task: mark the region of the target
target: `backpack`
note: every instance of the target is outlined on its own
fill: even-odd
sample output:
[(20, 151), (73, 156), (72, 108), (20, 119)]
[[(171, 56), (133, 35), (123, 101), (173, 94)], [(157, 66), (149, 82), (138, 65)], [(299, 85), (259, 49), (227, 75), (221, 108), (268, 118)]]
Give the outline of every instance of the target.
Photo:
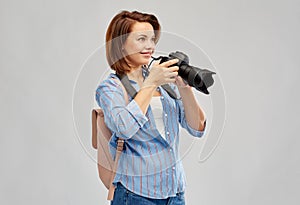
[[(108, 190), (107, 200), (112, 200), (113, 198), (115, 188), (112, 183), (114, 179), (118, 165), (119, 159), (121, 155), (123, 149), (124, 141), (123, 139), (118, 139), (115, 160), (113, 160), (111, 155), (109, 151), (109, 142), (112, 135), (111, 132), (105, 123), (103, 110), (100, 108), (92, 109), (92, 144), (93, 148), (97, 149), (97, 154), (98, 174), (100, 179), (104, 185)], [(121, 84), (123, 91), (126, 104), (128, 104), (128, 96), (126, 91), (123, 85)]]

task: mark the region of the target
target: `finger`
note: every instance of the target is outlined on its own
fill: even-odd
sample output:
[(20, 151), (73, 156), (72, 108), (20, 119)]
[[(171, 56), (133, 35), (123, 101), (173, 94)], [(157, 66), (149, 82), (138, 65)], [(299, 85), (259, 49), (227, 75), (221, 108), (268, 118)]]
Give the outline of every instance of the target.
[(177, 75), (178, 77), (178, 72), (172, 72), (170, 73), (165, 77), (169, 78), (176, 79)]
[(173, 67), (169, 67), (168, 70), (172, 72), (180, 70), (179, 69), (179, 67), (177, 66), (171, 66)]
[(183, 80), (180, 76), (176, 76), (176, 81), (175, 81), (178, 86), (185, 86), (186, 84), (186, 82), (185, 84)]
[(182, 77), (178, 75), (177, 77), (176, 75), (176, 80), (179, 81), (183, 81)]
[(172, 59), (172, 60), (167, 61), (159, 65), (161, 66), (168, 67), (178, 62), (180, 60), (176, 59)]
[(170, 78), (166, 80), (166, 83), (175, 83), (176, 79), (177, 78)]

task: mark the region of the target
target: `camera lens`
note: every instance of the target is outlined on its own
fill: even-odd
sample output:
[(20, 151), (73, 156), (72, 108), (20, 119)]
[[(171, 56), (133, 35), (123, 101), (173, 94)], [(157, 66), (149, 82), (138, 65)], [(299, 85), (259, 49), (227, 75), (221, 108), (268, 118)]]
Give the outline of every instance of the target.
[(217, 73), (208, 70), (206, 69), (201, 69), (197, 67), (189, 65), (189, 59), (187, 55), (179, 51), (169, 53), (169, 57), (163, 56), (161, 56), (161, 60), (160, 63), (176, 58), (179, 59), (179, 62), (173, 65), (177, 65), (179, 68), (178, 73), (179, 77), (180, 75), (184, 81), (189, 85), (196, 88), (197, 90), (206, 94), (209, 94), (209, 91), (206, 89), (215, 83), (213, 78), (212, 75)]

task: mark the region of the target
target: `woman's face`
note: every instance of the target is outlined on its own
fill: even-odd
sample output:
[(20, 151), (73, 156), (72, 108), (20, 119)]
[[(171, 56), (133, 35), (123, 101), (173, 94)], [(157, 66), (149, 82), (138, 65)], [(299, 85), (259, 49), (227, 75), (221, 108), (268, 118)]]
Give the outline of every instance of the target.
[(123, 46), (123, 51), (127, 61), (129, 65), (133, 68), (138, 68), (142, 66), (143, 65), (147, 65), (155, 48), (155, 34), (153, 28), (151, 24), (146, 22), (137, 22), (132, 26), (132, 30), (129, 34)]

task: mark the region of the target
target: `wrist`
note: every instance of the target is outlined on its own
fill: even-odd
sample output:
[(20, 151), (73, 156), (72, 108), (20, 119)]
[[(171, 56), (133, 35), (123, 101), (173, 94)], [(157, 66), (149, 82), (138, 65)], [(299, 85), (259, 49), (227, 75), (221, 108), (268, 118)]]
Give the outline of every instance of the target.
[(153, 91), (153, 92), (157, 89), (158, 85), (157, 87), (154, 83), (144, 81), (144, 82), (141, 87), (140, 90), (144, 90)]
[(159, 86), (155, 84), (157, 83), (151, 81), (147, 79), (143, 82), (142, 87), (143, 88), (149, 88), (150, 87), (155, 89)]
[(177, 85), (178, 89), (181, 90), (189, 90), (187, 89), (191, 90), (193, 88), (187, 84), (183, 85)]
[(192, 92), (192, 87), (188, 85), (186, 86), (178, 86), (178, 90), (181, 96), (182, 97), (191, 95), (189, 94), (194, 92)]

